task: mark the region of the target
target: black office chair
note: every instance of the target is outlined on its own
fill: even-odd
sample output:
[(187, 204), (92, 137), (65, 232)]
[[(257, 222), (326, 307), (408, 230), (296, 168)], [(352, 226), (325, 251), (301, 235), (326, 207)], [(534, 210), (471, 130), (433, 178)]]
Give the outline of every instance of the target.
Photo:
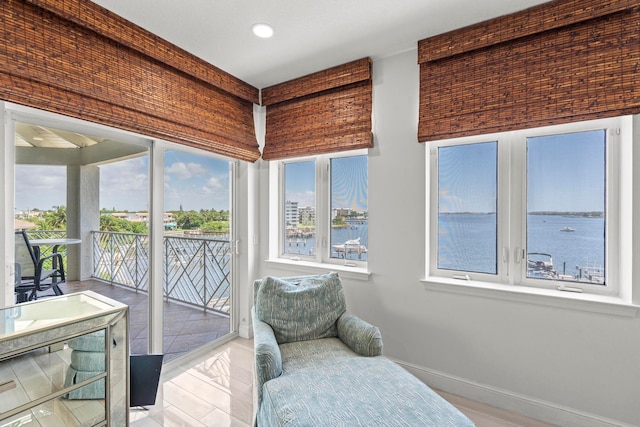
[(59, 253), (53, 253), (45, 257), (39, 258), (33, 247), (30, 244), (26, 231), (23, 230), (15, 232), (15, 252), (16, 272), (15, 293), (17, 294), (16, 303), (34, 300), (38, 298), (38, 293), (51, 289), (53, 290), (55, 295), (61, 295), (63, 294), (58, 285), (65, 281), (65, 275), (62, 255)]

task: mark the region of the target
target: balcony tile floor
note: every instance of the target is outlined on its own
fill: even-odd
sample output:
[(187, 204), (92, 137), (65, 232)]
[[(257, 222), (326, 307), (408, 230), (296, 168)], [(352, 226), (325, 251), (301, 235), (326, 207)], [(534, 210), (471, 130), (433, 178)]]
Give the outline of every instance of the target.
[[(228, 334), (230, 326), (229, 317), (211, 312), (205, 312), (199, 308), (178, 303), (164, 301), (163, 306), (163, 333), (164, 361), (169, 361)], [(147, 354), (148, 293), (142, 292), (137, 292), (133, 289), (121, 286), (110, 284), (95, 280), (87, 280), (63, 283), (60, 287), (65, 294), (86, 290), (90, 290), (113, 299), (129, 306), (129, 320), (130, 354)]]

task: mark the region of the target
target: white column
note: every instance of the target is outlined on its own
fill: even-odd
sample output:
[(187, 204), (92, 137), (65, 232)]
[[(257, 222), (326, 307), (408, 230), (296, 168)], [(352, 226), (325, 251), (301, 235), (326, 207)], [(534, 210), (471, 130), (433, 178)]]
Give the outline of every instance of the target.
[(67, 250), (67, 260), (66, 271), (68, 280), (90, 280), (93, 269), (93, 252), (92, 231), (98, 231), (100, 227), (99, 189), (100, 181), (100, 175), (98, 166), (67, 166), (67, 237), (74, 238), (80, 238), (83, 242), (79, 245), (68, 245)]
[(150, 249), (149, 258), (149, 325), (148, 348), (149, 354), (159, 354), (163, 352), (163, 244), (164, 226), (163, 222), (164, 202), (164, 150), (161, 142), (155, 141), (150, 150), (150, 173), (149, 228), (149, 245)]
[(0, 121), (0, 166), (2, 166), (2, 173), (0, 173), (0, 199), (3, 203), (4, 209), (0, 209), (0, 240), (4, 243), (0, 244), (0, 258), (3, 262), (4, 267), (0, 276), (0, 307), (6, 307), (14, 304), (14, 293), (13, 289), (14, 275), (14, 215), (15, 209), (14, 194), (15, 146), (14, 148), (15, 128), (14, 123), (9, 114), (5, 109), (5, 103), (0, 100), (0, 113), (2, 117)]
[(233, 308), (234, 312), (232, 330), (237, 330), (240, 336), (244, 338), (251, 338), (253, 334), (251, 318), (251, 309), (253, 305), (253, 281), (257, 278), (258, 260), (258, 223), (260, 216), (258, 206), (259, 197), (258, 192), (258, 165), (244, 162), (238, 162), (235, 169), (234, 184), (235, 188), (234, 195), (236, 199), (233, 205), (232, 218), (234, 229), (232, 245), (235, 252), (235, 243), (239, 241), (239, 248), (234, 255), (233, 287), (234, 303)]

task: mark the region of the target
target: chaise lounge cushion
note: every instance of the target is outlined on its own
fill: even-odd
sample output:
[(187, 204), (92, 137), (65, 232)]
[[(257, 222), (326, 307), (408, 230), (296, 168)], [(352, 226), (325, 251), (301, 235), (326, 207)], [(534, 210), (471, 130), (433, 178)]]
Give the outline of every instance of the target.
[[(470, 427), (474, 424), (448, 402), (403, 368), (382, 356), (382, 341), (379, 329), (345, 311), (346, 306), (339, 277), (335, 273), (319, 276), (308, 276), (279, 279), (268, 277), (254, 282), (254, 306), (252, 310), (256, 364), (257, 411), (255, 422), (258, 427), (293, 426), (321, 427), (330, 426), (395, 426)], [(304, 327), (307, 322), (313, 323), (311, 328)]]
[(347, 310), (340, 280), (336, 273), (328, 273), (323, 275), (304, 277), (297, 283), (274, 277), (264, 277), (256, 295), (256, 313), (259, 319), (271, 326), (279, 344), (291, 342), (332, 337), (338, 337), (337, 319)]
[(257, 421), (258, 426), (318, 426), (414, 426), (451, 427), (474, 426), (471, 422), (453, 406), (400, 366), (381, 356), (373, 357), (359, 357), (336, 337), (312, 341), (288, 343), (281, 346), (283, 369), (282, 375), (264, 384), (263, 399), (259, 409)]

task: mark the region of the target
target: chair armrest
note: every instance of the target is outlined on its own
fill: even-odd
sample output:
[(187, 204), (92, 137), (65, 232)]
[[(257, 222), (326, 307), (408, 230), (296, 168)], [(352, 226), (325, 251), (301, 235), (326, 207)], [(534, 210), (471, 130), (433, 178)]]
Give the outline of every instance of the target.
[[(59, 283), (65, 282), (65, 275), (62, 254), (55, 252), (47, 256), (40, 258), (36, 266), (36, 270), (34, 276), (34, 284), (37, 291), (43, 291), (52, 287), (53, 287), (56, 295), (63, 294), (56, 285)], [(49, 261), (51, 262), (52, 269), (45, 269), (44, 264)]]
[[(64, 268), (63, 259), (61, 254), (56, 252), (49, 255), (45, 257), (40, 258), (37, 265), (37, 272), (36, 277), (39, 277), (40, 280), (43, 280), (49, 277), (54, 276), (61, 279), (63, 282), (65, 279), (65, 275)], [(43, 268), (45, 262), (49, 261), (51, 259), (52, 265), (56, 265), (55, 269), (50, 270), (46, 270)]]
[(276, 340), (275, 335), (271, 327), (266, 323), (257, 318), (254, 307), (252, 310), (252, 317), (254, 333), (254, 345), (256, 369), (258, 400), (258, 407), (262, 399), (262, 388), (263, 384), (270, 380), (280, 376), (282, 373), (282, 360), (280, 350)]
[(382, 355), (383, 344), (380, 332), (378, 328), (353, 315), (345, 313), (338, 318), (337, 324), (338, 336), (348, 347), (361, 356), (378, 356)]
[(50, 260), (53, 264), (54, 260), (57, 264), (57, 270), (64, 270), (64, 268), (62, 254), (57, 252), (55, 252), (48, 255), (49, 256), (39, 258), (37, 266), (39, 269), (43, 269), (44, 263)]

